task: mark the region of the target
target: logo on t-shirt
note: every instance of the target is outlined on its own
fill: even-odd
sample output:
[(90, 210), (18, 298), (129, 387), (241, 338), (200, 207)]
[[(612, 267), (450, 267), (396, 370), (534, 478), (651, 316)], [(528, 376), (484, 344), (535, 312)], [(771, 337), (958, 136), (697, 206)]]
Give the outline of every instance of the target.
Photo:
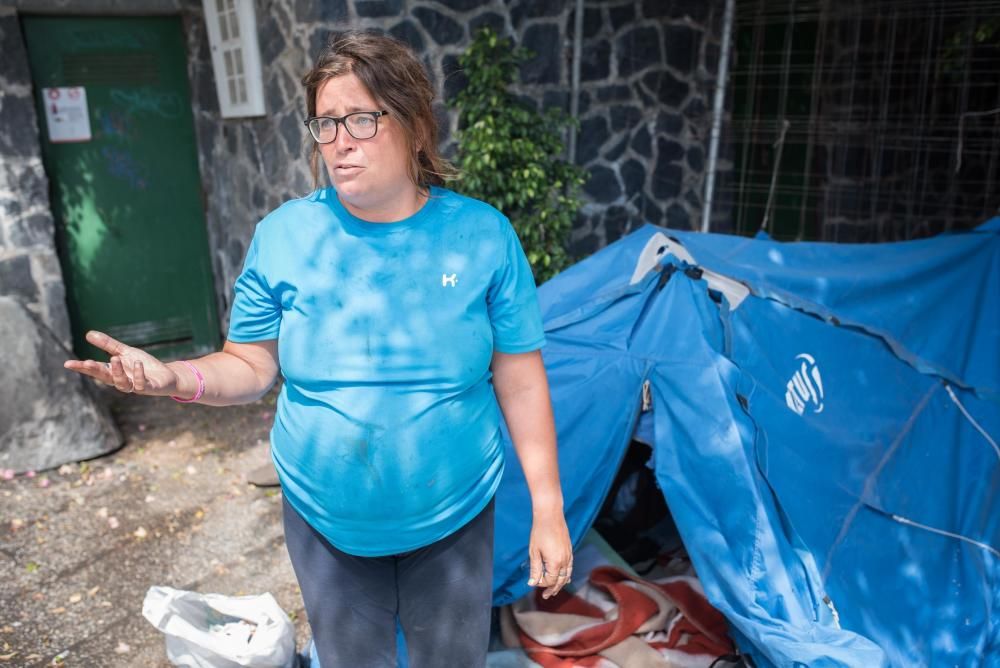
[(449, 276), (445, 274), (442, 274), (442, 288), (449, 285), (452, 287), (456, 287), (457, 283), (457, 273), (454, 273)]

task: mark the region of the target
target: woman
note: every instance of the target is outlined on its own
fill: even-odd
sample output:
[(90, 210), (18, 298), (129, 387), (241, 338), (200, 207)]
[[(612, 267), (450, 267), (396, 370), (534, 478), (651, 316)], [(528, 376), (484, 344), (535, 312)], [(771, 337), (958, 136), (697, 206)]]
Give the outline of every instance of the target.
[(544, 339), (531, 271), (510, 223), (492, 207), (441, 188), (449, 168), (438, 153), (431, 84), (415, 55), (395, 39), (370, 33), (346, 33), (333, 38), (304, 80), (309, 117), (305, 122), (315, 141), (312, 162), (314, 179), (323, 160), (332, 186), (284, 204), (259, 222), (236, 286), (228, 338), (222, 351), (194, 360), (166, 364), (95, 331), (87, 340), (110, 354), (110, 363), (68, 361), (66, 367), (114, 385), (118, 390), (212, 405), (254, 402), (283, 374), (284, 379), (272, 432), (272, 456), (282, 484), (286, 539), (322, 666), (396, 666), (395, 625), (399, 619), (411, 666), (484, 666), (489, 632), (493, 535), (493, 498), (504, 467), (497, 406), (505, 418), (533, 498), (529, 583), (554, 596), (571, 578), (572, 549), (562, 510), (551, 405), (540, 352)]

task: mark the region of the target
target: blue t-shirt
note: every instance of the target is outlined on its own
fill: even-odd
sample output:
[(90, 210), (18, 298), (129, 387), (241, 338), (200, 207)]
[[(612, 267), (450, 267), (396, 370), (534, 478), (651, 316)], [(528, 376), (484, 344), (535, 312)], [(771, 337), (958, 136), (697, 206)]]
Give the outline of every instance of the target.
[(545, 340), (532, 273), (514, 230), (506, 218), (490, 205), (435, 187), (425, 205), (411, 217), (395, 223), (370, 223), (351, 215), (330, 188), (284, 204), (259, 222), (236, 285), (228, 338), (236, 343), (278, 338), (280, 368), (284, 379), (271, 436), (273, 457), (286, 499), (308, 522), (340, 550), (363, 557), (396, 554), (431, 544), (463, 526), (483, 509), (496, 491), (503, 469), (500, 417), (489, 368), (493, 352), (518, 353), (540, 349)]

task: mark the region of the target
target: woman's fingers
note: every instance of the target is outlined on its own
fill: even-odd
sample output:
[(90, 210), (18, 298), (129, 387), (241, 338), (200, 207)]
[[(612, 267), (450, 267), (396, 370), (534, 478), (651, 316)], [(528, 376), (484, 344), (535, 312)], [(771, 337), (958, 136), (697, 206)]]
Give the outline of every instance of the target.
[(121, 357), (116, 355), (112, 357), (110, 362), (112, 382), (116, 389), (122, 392), (129, 393), (133, 391), (133, 384), (131, 380), (125, 372), (124, 366)]
[(64, 364), (64, 368), (93, 378), (99, 381), (109, 385), (113, 384), (110, 371), (110, 366), (106, 363), (97, 362), (93, 360), (67, 360)]
[(141, 360), (136, 360), (133, 364), (133, 371), (132, 378), (134, 391), (137, 393), (143, 393), (146, 389), (146, 379), (143, 364)]
[(122, 354), (128, 347), (121, 342), (100, 331), (92, 330), (87, 332), (85, 338), (89, 343), (113, 356)]

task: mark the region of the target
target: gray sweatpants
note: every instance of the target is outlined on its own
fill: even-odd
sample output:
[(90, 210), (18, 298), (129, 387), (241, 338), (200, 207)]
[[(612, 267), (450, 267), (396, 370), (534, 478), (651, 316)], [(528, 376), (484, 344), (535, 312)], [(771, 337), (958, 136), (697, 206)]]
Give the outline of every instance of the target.
[(385, 557), (357, 557), (334, 548), (284, 500), (283, 509), (286, 545), (299, 583), (321, 668), (396, 668), (396, 621), (398, 617), (405, 637), (409, 668), (469, 667), (485, 667), (490, 625), (494, 520), (493, 499), (479, 515), (456, 532), (435, 543), (413, 551)]

